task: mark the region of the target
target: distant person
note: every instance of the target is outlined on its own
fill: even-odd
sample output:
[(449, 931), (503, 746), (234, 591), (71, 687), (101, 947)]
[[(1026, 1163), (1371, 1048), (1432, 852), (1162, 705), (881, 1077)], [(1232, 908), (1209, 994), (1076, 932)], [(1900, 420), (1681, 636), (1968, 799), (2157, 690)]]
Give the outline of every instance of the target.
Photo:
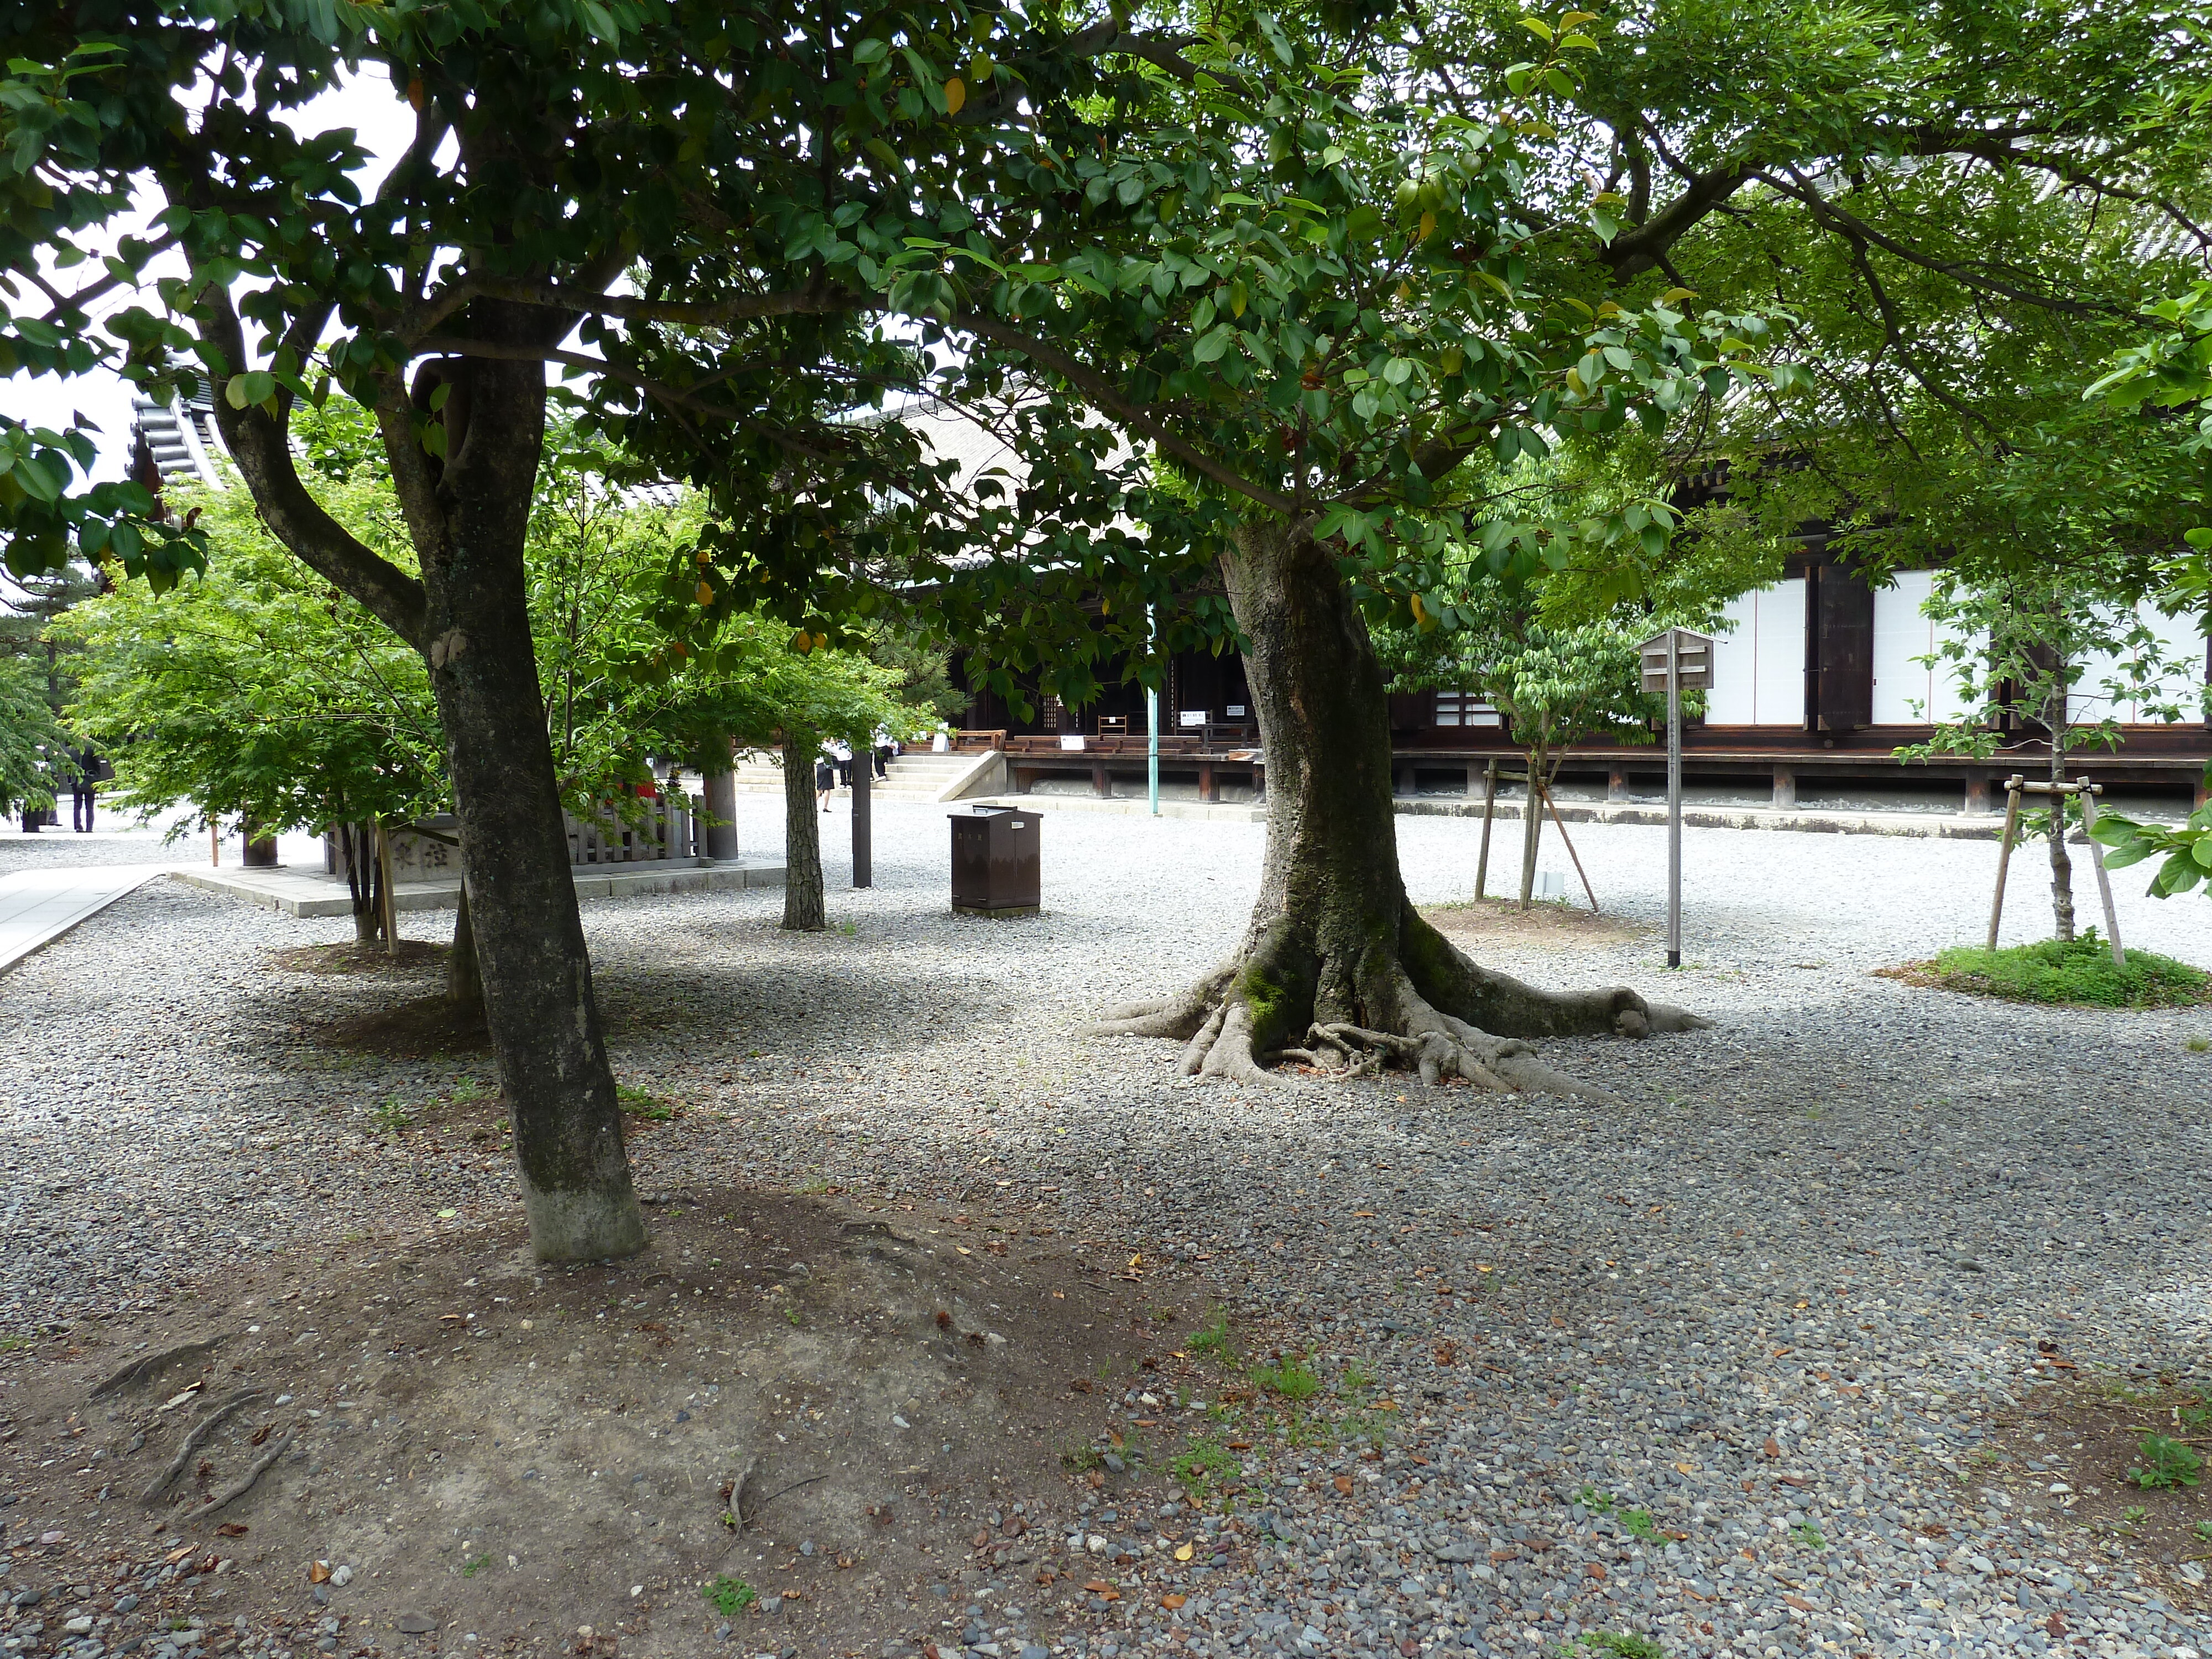
[(834, 764), (827, 752), (818, 754), (815, 765), (815, 784), (817, 800), (823, 813), (827, 814), (830, 810), (829, 800), (836, 779)]
[(94, 831), (95, 817), (95, 783), (100, 763), (94, 750), (88, 746), (76, 757), (77, 774), (73, 787), (73, 830), (80, 834)]
[(889, 761), (896, 752), (896, 741), (887, 731), (878, 728), (873, 734), (872, 746), (874, 763), (874, 776), (878, 781), (887, 780)]
[(854, 760), (852, 747), (842, 739), (834, 739), (830, 746), (830, 752), (835, 762), (837, 786), (842, 787), (851, 787)]

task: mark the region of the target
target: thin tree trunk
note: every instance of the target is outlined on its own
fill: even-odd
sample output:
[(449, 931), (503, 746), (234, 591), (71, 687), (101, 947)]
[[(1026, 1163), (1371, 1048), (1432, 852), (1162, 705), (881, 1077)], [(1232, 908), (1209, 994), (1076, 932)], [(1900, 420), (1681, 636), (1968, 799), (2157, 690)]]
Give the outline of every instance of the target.
[(814, 775), (820, 740), (815, 734), (787, 728), (783, 760), (784, 785), (787, 810), (785, 904), (782, 927), (797, 931), (823, 931), (827, 924)]
[(1520, 907), (1524, 912), (1530, 909), (1540, 842), (1542, 820), (1541, 800), (1538, 781), (1543, 775), (1542, 750), (1531, 746), (1523, 757), (1528, 776), (1524, 798), (1522, 834), (1523, 845), (1519, 899)]
[(383, 820), (379, 817), (374, 829), (378, 889), (380, 899), (380, 917), (387, 954), (395, 958), (399, 953), (399, 941), (396, 924), (396, 893), (394, 890), (389, 830)]
[(347, 823), (337, 826), (340, 849), (346, 864), (352, 919), (356, 928), (357, 943), (367, 945), (376, 940), (380, 932), (381, 907), (376, 886), (374, 861), (368, 857), (366, 836), (361, 825)]
[[(2061, 942), (2071, 942), (2075, 937), (2075, 921), (2071, 884), (2072, 866), (2066, 842), (2068, 817), (2066, 796), (2055, 793), (2050, 797), (2051, 829), (2050, 853), (2056, 936)], [(2060, 740), (2059, 722), (2064, 716), (2054, 708), (2051, 712), (2057, 716), (2049, 725), (2051, 744), (2050, 777), (2053, 785), (2064, 782), (2065, 754)]]
[[(1385, 684), (1360, 615), (1325, 549), (1277, 526), (1245, 527), (1221, 562), (1231, 607), (1248, 642), (1247, 675), (1267, 759), (1271, 812), (1259, 895), (1237, 953), (1178, 997), (1109, 1012), (1098, 1031), (1185, 1038), (1184, 1072), (1251, 1081), (1267, 1060), (1305, 1043), (1364, 1044), (1419, 1066), (1425, 1080), (1456, 1074), (1486, 1087), (1588, 1095), (1598, 1092), (1541, 1064), (1523, 1036), (1680, 1030), (1704, 1023), (1622, 988), (1551, 994), (1480, 967), (1461, 954), (1407, 903), (1398, 866)], [(1540, 811), (1540, 796), (1530, 790), (1529, 811)]]
[[(435, 491), (443, 523), (422, 562), (428, 616), (422, 638), (448, 744), (448, 766), (466, 858), (471, 921), (498, 1074), (513, 1115), (515, 1148), (534, 1252), (543, 1261), (626, 1256), (644, 1246), (647, 1235), (632, 1180), (572, 876), (526, 604), (524, 554), (532, 495), (544, 440), (544, 385), (539, 364), (471, 361), (445, 365), (455, 385), (445, 411), (448, 445)], [(492, 337), (512, 325), (520, 337), (543, 320), (481, 302), (471, 313), (473, 332)]]
[(483, 980), (476, 951), (467, 882), (465, 873), (459, 896), (453, 937), (447, 964), (446, 996), (459, 1009), (481, 1009), (483, 1000)]

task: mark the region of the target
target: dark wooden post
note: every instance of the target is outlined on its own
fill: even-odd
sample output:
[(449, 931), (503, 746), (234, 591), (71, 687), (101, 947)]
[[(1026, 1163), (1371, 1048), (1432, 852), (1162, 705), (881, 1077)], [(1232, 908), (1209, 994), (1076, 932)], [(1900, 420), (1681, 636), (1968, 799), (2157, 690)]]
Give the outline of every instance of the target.
[(1984, 773), (1970, 771), (1965, 775), (1963, 813), (1972, 816), (1985, 815), (1990, 811), (1990, 778)]
[(702, 779), (705, 815), (713, 821), (704, 826), (704, 851), (707, 857), (717, 860), (736, 860), (739, 855), (738, 830), (735, 823), (736, 795), (733, 763), (725, 765), (720, 770), (702, 773)]
[(1199, 769), (1199, 793), (1201, 800), (1209, 803), (1218, 801), (1218, 791), (1213, 766), (1210, 761), (1201, 761)]
[(866, 750), (856, 750), (853, 758), (851, 819), (853, 872), (851, 884), (854, 889), (867, 889), (872, 886), (872, 757)]
[(1797, 805), (1796, 779), (1793, 769), (1777, 766), (1772, 771), (1772, 806), (1777, 809), (1795, 809)]
[(1627, 769), (1622, 766), (1614, 766), (1609, 769), (1607, 778), (1607, 802), (1626, 802), (1630, 797)]

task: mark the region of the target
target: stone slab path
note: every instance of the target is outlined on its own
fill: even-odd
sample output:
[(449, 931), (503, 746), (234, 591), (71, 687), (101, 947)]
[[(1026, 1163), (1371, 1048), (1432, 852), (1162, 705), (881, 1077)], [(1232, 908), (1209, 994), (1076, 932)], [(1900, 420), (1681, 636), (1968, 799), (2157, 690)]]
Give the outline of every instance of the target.
[(166, 873), (171, 866), (161, 863), (84, 866), (27, 871), (0, 877), (0, 973), (4, 973), (27, 957), (152, 878)]

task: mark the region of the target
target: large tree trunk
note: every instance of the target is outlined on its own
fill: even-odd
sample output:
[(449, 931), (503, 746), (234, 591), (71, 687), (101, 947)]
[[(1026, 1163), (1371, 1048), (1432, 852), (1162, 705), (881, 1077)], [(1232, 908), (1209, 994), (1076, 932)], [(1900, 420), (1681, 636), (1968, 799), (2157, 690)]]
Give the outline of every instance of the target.
[[(1385, 685), (1363, 621), (1325, 549), (1273, 526), (1242, 529), (1221, 565), (1233, 611), (1249, 644), (1245, 666), (1267, 754), (1270, 819), (1259, 897), (1237, 953), (1178, 998), (1109, 1012), (1099, 1031), (1184, 1038), (1184, 1073), (1257, 1080), (1265, 1064), (1286, 1053), (1328, 1066), (1390, 1059), (1417, 1065), (1428, 1082), (1456, 1074), (1484, 1087), (1585, 1095), (1600, 1093), (1543, 1065), (1525, 1037), (1685, 1030), (1705, 1023), (1621, 988), (1554, 994), (1474, 964), (1421, 918), (1407, 900), (1397, 862)], [(1533, 787), (1528, 810), (1541, 810)]]
[(787, 815), (784, 928), (797, 931), (823, 931), (827, 924), (814, 779), (820, 744), (817, 734), (787, 730), (783, 749), (783, 768)]
[[(514, 1119), (514, 1141), (533, 1249), (541, 1261), (626, 1256), (644, 1246), (647, 1235), (630, 1175), (613, 1079), (603, 1042), (543, 708), (526, 602), (524, 545), (544, 431), (544, 373), (540, 364), (472, 361), (447, 366), (454, 384), (445, 412), (448, 450), (435, 489), (444, 531), (422, 561), (428, 649), (467, 863), (470, 918), (498, 1074)], [(497, 328), (497, 308), (479, 320)]]

